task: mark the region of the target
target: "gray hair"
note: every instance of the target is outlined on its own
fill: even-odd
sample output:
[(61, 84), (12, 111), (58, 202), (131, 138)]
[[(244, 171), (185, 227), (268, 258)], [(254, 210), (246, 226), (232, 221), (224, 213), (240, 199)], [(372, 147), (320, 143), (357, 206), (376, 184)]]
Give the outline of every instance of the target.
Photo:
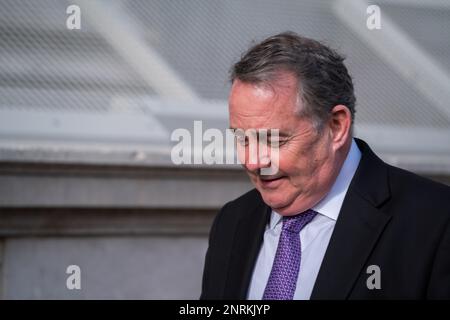
[(329, 47), (315, 40), (300, 36), (293, 32), (285, 32), (266, 39), (250, 48), (232, 68), (230, 78), (231, 82), (237, 79), (243, 82), (258, 84), (263, 83), (270, 83), (276, 80), (277, 75), (282, 71), (292, 72), (297, 78), (299, 94), (304, 106), (298, 115), (310, 117), (316, 129), (320, 132), (334, 106), (341, 104), (347, 107), (351, 114), (353, 124), (355, 112), (355, 106), (356, 100), (351, 76), (343, 62), (345, 58)]

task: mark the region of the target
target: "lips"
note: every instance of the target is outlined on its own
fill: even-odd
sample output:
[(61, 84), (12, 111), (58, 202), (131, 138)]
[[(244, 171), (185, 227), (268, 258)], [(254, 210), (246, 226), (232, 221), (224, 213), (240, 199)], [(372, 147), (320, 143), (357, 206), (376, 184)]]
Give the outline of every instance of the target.
[(268, 181), (276, 180), (285, 177), (283, 176), (268, 176), (260, 175), (259, 177), (261, 180)]
[(259, 176), (259, 180), (263, 188), (276, 188), (282, 182), (284, 178), (287, 178), (284, 176), (273, 177), (267, 176)]

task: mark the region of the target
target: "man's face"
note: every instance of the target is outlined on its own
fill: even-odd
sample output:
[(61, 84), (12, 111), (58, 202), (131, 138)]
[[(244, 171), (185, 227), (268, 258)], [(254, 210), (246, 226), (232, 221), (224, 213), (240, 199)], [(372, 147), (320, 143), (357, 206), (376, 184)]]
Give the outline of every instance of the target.
[[(238, 144), (238, 154), (251, 180), (264, 199), (265, 203), (282, 215), (294, 215), (309, 209), (322, 199), (331, 187), (337, 175), (337, 171), (334, 164), (335, 152), (332, 146), (332, 134), (327, 124), (321, 133), (317, 133), (309, 119), (294, 113), (303, 107), (298, 94), (297, 80), (292, 74), (284, 72), (272, 85), (265, 84), (257, 85), (235, 80), (232, 87), (229, 99), (230, 128), (246, 130), (251, 129), (279, 129), (279, 150), (278, 159), (270, 159), (277, 162), (278, 172), (272, 175), (261, 175), (260, 168), (271, 167), (271, 163), (250, 163), (249, 146)], [(268, 154), (270, 156), (270, 147)]]

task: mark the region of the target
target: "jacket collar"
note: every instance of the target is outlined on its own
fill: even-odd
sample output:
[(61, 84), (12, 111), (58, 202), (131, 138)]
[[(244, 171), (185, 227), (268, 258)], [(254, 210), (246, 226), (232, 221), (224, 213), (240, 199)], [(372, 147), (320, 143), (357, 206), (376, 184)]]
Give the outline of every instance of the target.
[(324, 257), (312, 294), (310, 299), (344, 299), (348, 298), (357, 279), (364, 267), (369, 255), (391, 217), (379, 209), (390, 197), (390, 190), (388, 180), (388, 166), (376, 156), (365, 142), (359, 139), (355, 139), (362, 154), (360, 163), (346, 195), (342, 208)]

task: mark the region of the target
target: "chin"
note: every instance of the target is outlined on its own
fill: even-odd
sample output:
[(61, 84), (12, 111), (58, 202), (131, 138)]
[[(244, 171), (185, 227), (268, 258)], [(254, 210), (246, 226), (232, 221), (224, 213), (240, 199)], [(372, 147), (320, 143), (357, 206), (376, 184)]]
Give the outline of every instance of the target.
[(276, 192), (263, 190), (261, 191), (260, 189), (260, 193), (265, 203), (274, 210), (281, 215), (285, 216), (294, 215), (305, 210), (307, 210), (295, 202), (296, 198), (294, 194), (292, 197), (280, 197), (280, 194), (284, 194), (280, 191)]
[(265, 203), (273, 209), (277, 211), (278, 212), (277, 210), (281, 210), (286, 207), (290, 205), (290, 203), (286, 198), (278, 196), (283, 193), (279, 192), (273, 191), (260, 190), (261, 195)]

